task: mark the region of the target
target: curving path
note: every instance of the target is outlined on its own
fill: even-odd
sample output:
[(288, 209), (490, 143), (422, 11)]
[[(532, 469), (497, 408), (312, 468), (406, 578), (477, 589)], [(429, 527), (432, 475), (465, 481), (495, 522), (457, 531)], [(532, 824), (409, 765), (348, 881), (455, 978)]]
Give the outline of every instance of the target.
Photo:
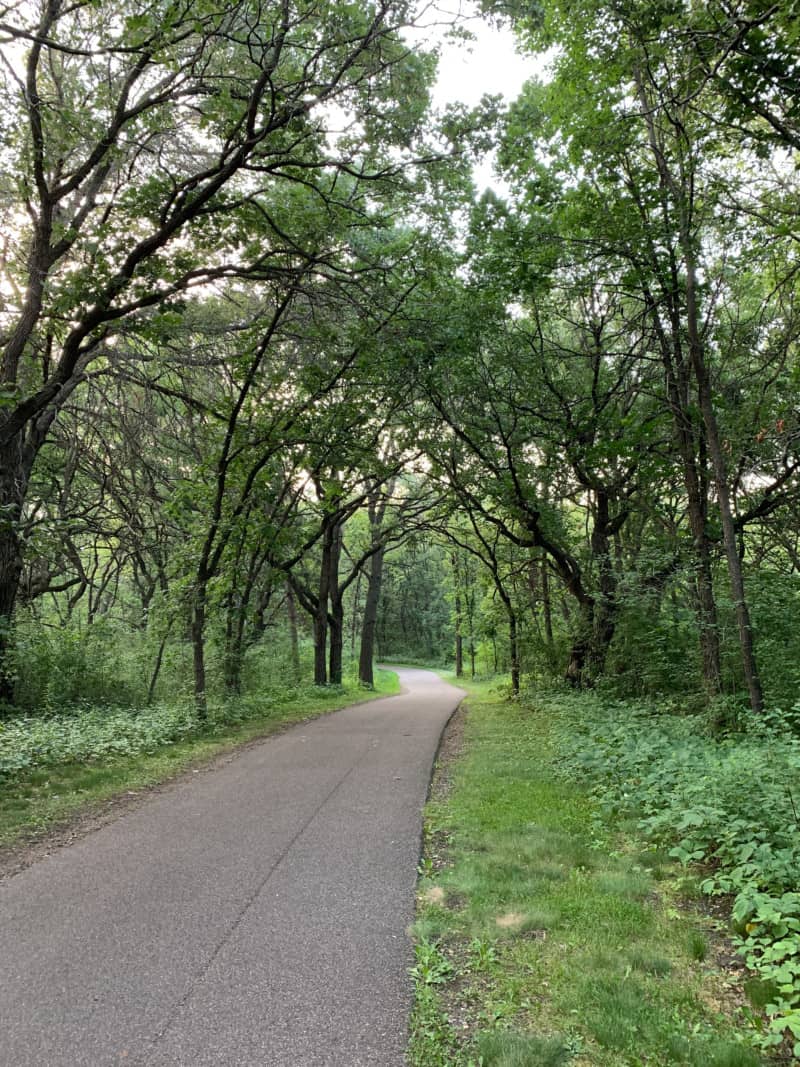
[(169, 787), (116, 821), (44, 859), (0, 885), (0, 1064), (18, 1067), (71, 1067), (121, 1064), (274, 1067), (397, 1067), (402, 1064), (410, 999), (408, 925), (412, 918), (423, 803), (441, 730), (464, 694), (426, 671), (402, 669), (404, 693), (333, 713), (242, 751), (230, 763)]

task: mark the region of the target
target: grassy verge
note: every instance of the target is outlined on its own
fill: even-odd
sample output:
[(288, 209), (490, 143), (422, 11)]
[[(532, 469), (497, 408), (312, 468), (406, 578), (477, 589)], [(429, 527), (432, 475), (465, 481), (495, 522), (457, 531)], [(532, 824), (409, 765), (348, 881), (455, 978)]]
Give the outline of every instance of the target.
[(416, 1067), (510, 1067), (685, 1065), (689, 1067), (752, 1067), (765, 1061), (747, 1042), (748, 1023), (736, 973), (723, 966), (726, 947), (713, 920), (686, 904), (677, 888), (684, 872), (666, 852), (658, 853), (619, 824), (598, 819), (598, 803), (572, 783), (553, 774), (551, 717), (504, 702), (487, 684), (467, 685), (471, 692), (465, 732), (466, 754), (449, 772), (451, 784), (446, 796), (435, 791), (426, 811), (426, 837), (416, 926), (415, 1005), (408, 1062)]
[[(106, 757), (76, 762), (51, 762), (23, 771), (3, 782), (0, 792), (0, 846), (8, 846), (27, 836), (48, 830), (121, 794), (127, 794), (159, 784), (179, 773), (253, 740), (267, 736), (289, 725), (351, 704), (397, 693), (400, 689), (398, 676), (393, 671), (379, 670), (376, 674), (376, 690), (368, 692), (355, 686), (326, 689), (306, 688), (295, 691), (291, 698), (266, 700), (262, 709), (251, 697), (245, 718), (234, 708), (218, 709), (205, 728), (193, 730), (173, 743), (158, 746), (155, 750), (125, 755), (109, 753)], [(226, 714), (232, 714), (241, 721), (226, 721)]]

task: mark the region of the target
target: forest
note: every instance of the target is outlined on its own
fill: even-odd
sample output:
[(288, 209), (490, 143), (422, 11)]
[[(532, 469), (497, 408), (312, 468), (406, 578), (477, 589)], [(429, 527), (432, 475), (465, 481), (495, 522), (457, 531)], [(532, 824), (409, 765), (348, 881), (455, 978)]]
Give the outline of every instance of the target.
[[(2, 242), (0, 264), (0, 782), (49, 762), (104, 758), (159, 746), (308, 692), (372, 689), (376, 660), (453, 667), (458, 676), (504, 676), (512, 703), (535, 691), (562, 694), (575, 711), (576, 767), (620, 791), (663, 752), (673, 771), (691, 751), (698, 777), (670, 801), (672, 825), (707, 802), (718, 822), (690, 818), (671, 843), (714, 868), (709, 893), (734, 894), (750, 940), (750, 962), (773, 980), (774, 1041), (789, 1027), (800, 1040), (800, 972), (797, 820), (800, 713), (800, 227), (800, 9), (750, 0), (488, 1), (470, 17), (512, 25), (520, 49), (541, 62), (517, 99), (435, 109), (430, 100), (443, 33), (468, 38), (470, 21), (401, 0), (175, 0), (12, 3), (0, 17)], [(495, 152), (498, 187), (477, 191), (472, 166)], [(703, 793), (709, 780), (725, 781), (726, 802)], [(648, 818), (664, 833), (648, 787)]]

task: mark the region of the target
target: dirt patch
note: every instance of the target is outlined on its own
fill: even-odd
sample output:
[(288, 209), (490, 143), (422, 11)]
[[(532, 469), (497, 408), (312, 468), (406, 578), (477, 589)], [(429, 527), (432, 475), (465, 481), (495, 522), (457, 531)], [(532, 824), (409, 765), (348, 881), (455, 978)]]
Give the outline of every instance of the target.
[(446, 899), (446, 894), (444, 889), (439, 886), (434, 886), (428, 888), (421, 892), (420, 898), (424, 903), (443, 906)]
[(466, 703), (461, 703), (448, 722), (442, 735), (433, 773), (429, 794), (430, 798), (437, 800), (446, 799), (452, 791), (454, 765), (463, 754), (465, 746), (464, 730), (468, 713)]
[(498, 928), (503, 929), (516, 929), (520, 927), (524, 924), (526, 917), (524, 913), (513, 911), (508, 912), (496, 917), (495, 922)]

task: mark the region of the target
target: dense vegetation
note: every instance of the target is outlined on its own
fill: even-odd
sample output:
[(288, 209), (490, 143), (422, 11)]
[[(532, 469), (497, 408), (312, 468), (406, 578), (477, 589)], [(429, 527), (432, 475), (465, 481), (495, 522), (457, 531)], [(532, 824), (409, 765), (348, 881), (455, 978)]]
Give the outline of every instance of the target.
[[(798, 209), (798, 15), (795, 4), (766, 6), (748, 0), (485, 3), (483, 17), (510, 21), (524, 50), (549, 59), (508, 108), (487, 97), (478, 109), (430, 107), (436, 48), (411, 45), (432, 15), (402, 0), (77, 4), (53, 1), (9, 6), (0, 33), (4, 70), (0, 124), (2, 230), (0, 305), (0, 773), (11, 777), (48, 758), (98, 758), (156, 745), (278, 701), (299, 686), (338, 687), (351, 675), (370, 688), (377, 655), (454, 665), (457, 673), (509, 672), (512, 694), (556, 680), (595, 694), (574, 718), (574, 766), (691, 860), (709, 863), (708, 891), (734, 893), (752, 963), (775, 966), (772, 1012), (796, 1027), (800, 990), (795, 953), (774, 948), (797, 933), (796, 769), (800, 587)], [(472, 160), (494, 148), (506, 192), (475, 192)], [(762, 811), (736, 811), (744, 781)]]

